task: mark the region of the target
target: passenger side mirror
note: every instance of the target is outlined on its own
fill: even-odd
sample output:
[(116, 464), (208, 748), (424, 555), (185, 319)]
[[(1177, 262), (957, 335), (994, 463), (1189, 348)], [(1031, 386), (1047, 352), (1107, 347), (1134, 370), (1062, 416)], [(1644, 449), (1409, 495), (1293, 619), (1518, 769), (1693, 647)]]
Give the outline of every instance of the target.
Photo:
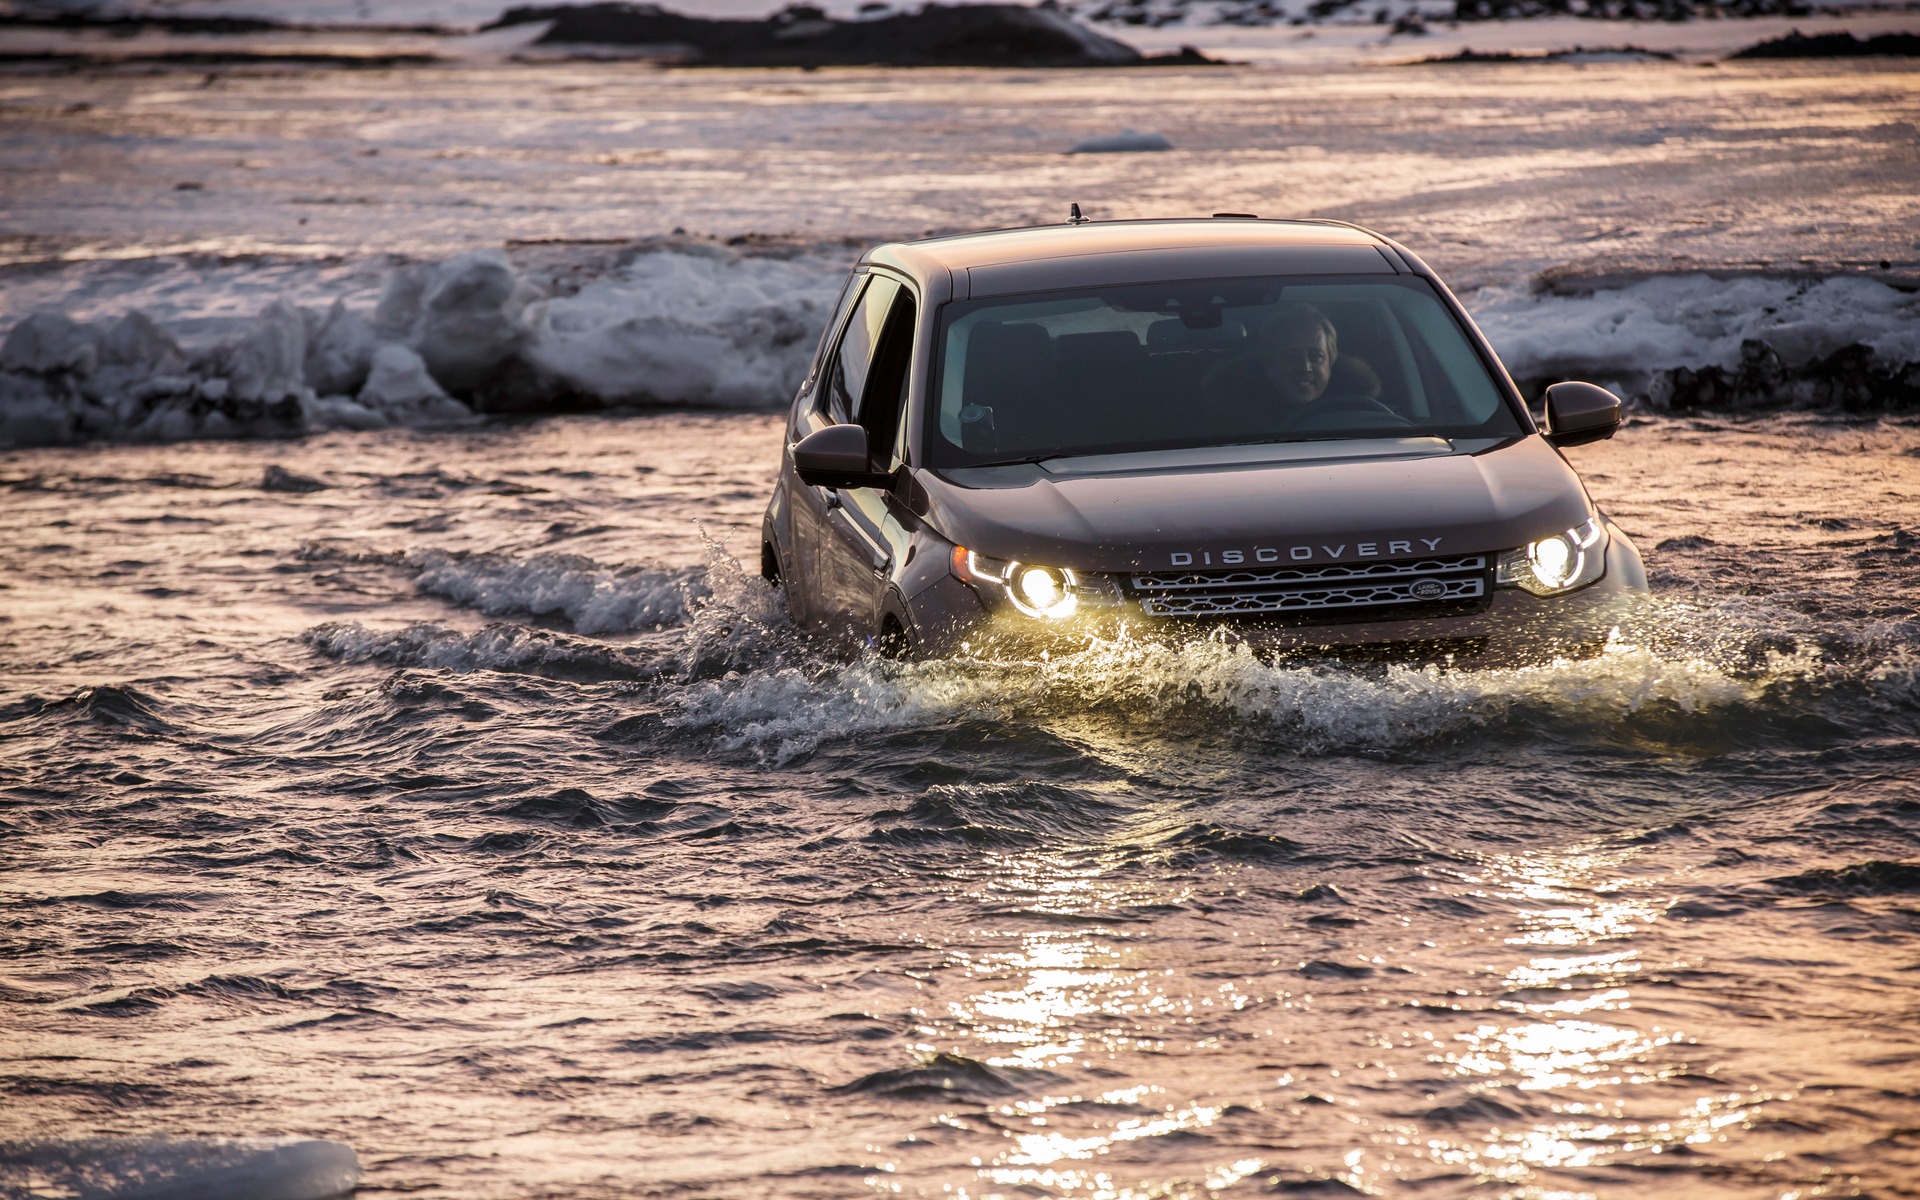
[(870, 461), (867, 432), (862, 426), (851, 424), (835, 424), (816, 431), (800, 441), (792, 449), (793, 464), (800, 479), (810, 486), (832, 489), (886, 486), (892, 477), (886, 472), (875, 472)]
[(1544, 433), (1547, 440), (1557, 447), (1577, 446), (1612, 438), (1620, 425), (1622, 401), (1606, 389), (1585, 382), (1562, 382), (1549, 387), (1545, 394), (1546, 419)]

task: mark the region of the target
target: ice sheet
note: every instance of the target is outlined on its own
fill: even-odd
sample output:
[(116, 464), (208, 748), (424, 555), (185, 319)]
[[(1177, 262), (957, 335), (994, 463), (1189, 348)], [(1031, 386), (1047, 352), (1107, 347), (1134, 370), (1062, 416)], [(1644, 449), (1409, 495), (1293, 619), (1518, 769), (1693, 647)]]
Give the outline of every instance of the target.
[(336, 1142), (299, 1138), (141, 1138), (44, 1139), (0, 1144), (0, 1191), (9, 1196), (60, 1198), (64, 1200), (329, 1200), (351, 1194), (361, 1174), (353, 1148)]

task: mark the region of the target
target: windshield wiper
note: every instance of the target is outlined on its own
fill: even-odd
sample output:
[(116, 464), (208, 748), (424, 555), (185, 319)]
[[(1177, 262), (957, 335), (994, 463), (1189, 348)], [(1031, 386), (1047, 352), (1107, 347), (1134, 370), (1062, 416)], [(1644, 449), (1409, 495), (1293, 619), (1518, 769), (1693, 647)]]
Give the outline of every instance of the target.
[(1034, 465), (1069, 456), (1062, 452), (1051, 452), (1027, 457), (968, 464), (969, 467), (999, 467), (1017, 465)]

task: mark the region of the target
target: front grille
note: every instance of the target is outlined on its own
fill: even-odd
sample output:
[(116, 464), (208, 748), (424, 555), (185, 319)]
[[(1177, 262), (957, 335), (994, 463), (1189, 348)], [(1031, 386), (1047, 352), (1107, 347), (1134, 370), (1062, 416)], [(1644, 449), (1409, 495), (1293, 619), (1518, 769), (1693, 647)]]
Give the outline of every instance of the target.
[(1264, 616), (1332, 617), (1362, 609), (1368, 617), (1446, 615), (1479, 609), (1491, 594), (1487, 556), (1467, 555), (1357, 564), (1144, 573), (1130, 576), (1131, 591), (1148, 615), (1169, 617)]

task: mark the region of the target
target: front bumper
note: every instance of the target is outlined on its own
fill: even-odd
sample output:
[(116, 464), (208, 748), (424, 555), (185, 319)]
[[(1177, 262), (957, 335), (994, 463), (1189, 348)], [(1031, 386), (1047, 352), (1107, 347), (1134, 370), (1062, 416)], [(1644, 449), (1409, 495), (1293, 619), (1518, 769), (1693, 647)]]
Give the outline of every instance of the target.
[(1358, 612), (1352, 620), (1301, 622), (1255, 617), (1160, 618), (1148, 616), (1131, 598), (1112, 606), (1083, 608), (1081, 614), (1063, 621), (1039, 620), (986, 601), (968, 583), (949, 577), (934, 583), (912, 599), (909, 612), (917, 652), (932, 657), (971, 654), (1066, 652), (1084, 647), (1090, 639), (1125, 635), (1141, 639), (1184, 641), (1220, 633), (1245, 642), (1264, 655), (1385, 657), (1414, 661), (1448, 661), (1463, 666), (1512, 666), (1595, 652), (1630, 613), (1647, 586), (1638, 550), (1616, 530), (1610, 530), (1606, 573), (1593, 584), (1563, 596), (1538, 597), (1517, 588), (1496, 588), (1479, 610), (1455, 615), (1373, 620)]

